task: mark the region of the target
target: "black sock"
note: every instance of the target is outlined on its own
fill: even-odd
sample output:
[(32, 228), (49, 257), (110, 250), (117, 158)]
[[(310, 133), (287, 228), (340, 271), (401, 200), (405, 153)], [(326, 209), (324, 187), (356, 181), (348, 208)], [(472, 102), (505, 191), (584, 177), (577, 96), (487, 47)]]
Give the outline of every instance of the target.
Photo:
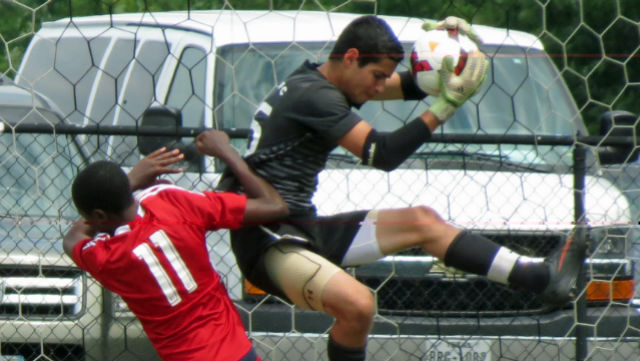
[(500, 248), (500, 246), (487, 238), (482, 236), (463, 231), (459, 233), (448, 248), (445, 255), (444, 260), (446, 266), (453, 267), (465, 272), (486, 276), (495, 256)]
[(327, 348), (329, 361), (364, 361), (366, 356), (366, 347), (355, 347), (357, 348), (343, 346), (335, 342), (330, 334)]
[(508, 280), (510, 284), (518, 285), (523, 287), (536, 293), (541, 293), (546, 287), (548, 285), (550, 276), (548, 266), (542, 262), (532, 262), (524, 260), (520, 258), (513, 268), (509, 276)]
[[(499, 283), (517, 285), (538, 293), (545, 289), (549, 280), (548, 266), (541, 262), (533, 262), (497, 244), (483, 236), (462, 231), (454, 240), (447, 250), (445, 256), (445, 265), (457, 268), (462, 271), (484, 276)], [(500, 259), (494, 263), (495, 258)]]

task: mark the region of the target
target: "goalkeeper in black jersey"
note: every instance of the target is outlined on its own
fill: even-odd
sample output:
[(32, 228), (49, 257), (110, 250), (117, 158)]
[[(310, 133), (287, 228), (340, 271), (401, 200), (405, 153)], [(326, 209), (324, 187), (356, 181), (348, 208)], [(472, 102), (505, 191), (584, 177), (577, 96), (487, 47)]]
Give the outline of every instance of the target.
[[(578, 271), (585, 254), (584, 247), (569, 240), (543, 262), (534, 262), (483, 237), (455, 227), (426, 205), (400, 209), (366, 210), (320, 217), (311, 201), (318, 182), (318, 173), (323, 170), (329, 153), (340, 145), (362, 159), (363, 164), (389, 171), (404, 161), (481, 86), (489, 64), (482, 53), (470, 54), (464, 70), (458, 75), (445, 69), (441, 71), (441, 92), (427, 111), (401, 128), (389, 133), (378, 132), (351, 110), (370, 100), (395, 99), (420, 99), (426, 96), (416, 85), (410, 73), (399, 73), (394, 70), (403, 57), (403, 48), (387, 24), (376, 16), (363, 16), (353, 21), (340, 35), (326, 63), (320, 64), (305, 62), (266, 98), (256, 112), (252, 125), (253, 133), (245, 159), (251, 167), (278, 190), (288, 205), (291, 216), (277, 224), (242, 228), (231, 232), (232, 247), (243, 274), (251, 282), (269, 293), (288, 299), (299, 307), (326, 312), (336, 318), (329, 335), (328, 352), (329, 360), (364, 360), (367, 337), (375, 311), (374, 298), (368, 288), (341, 268), (364, 264), (408, 248), (417, 247), (462, 271), (483, 275), (495, 282), (519, 285), (538, 292), (551, 304), (563, 304), (571, 299)], [(466, 21), (452, 16), (432, 26), (457, 30), (471, 37), (475, 35)], [(220, 188), (236, 188), (232, 174), (222, 178)]]

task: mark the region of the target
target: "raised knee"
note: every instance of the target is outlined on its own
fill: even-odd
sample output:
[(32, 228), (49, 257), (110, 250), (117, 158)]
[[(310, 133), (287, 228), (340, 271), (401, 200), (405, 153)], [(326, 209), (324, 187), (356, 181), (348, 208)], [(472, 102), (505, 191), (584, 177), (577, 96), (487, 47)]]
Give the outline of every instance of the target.
[(375, 299), (371, 291), (363, 285), (359, 290), (352, 292), (348, 304), (345, 308), (345, 314), (347, 319), (351, 319), (352, 322), (364, 325), (371, 323), (375, 313)]
[(356, 313), (358, 318), (365, 320), (372, 319), (375, 313), (375, 299), (371, 291), (365, 287), (363, 287), (364, 291), (360, 293), (359, 297), (357, 299), (354, 303), (354, 307), (358, 310), (354, 312)]
[(441, 219), (440, 215), (432, 208), (428, 206), (422, 205), (421, 206), (417, 206), (412, 208), (415, 212), (415, 217), (420, 218), (424, 218)]
[(444, 219), (432, 208), (427, 206), (418, 206), (411, 208), (411, 213), (409, 216), (414, 220), (416, 225), (424, 227), (429, 227), (437, 224), (441, 224), (445, 223)]
[(343, 298), (334, 303), (331, 308), (333, 316), (342, 321), (345, 322), (361, 325), (365, 327), (372, 322), (375, 312), (375, 299), (371, 291), (365, 286), (359, 283), (358, 286), (345, 289)]

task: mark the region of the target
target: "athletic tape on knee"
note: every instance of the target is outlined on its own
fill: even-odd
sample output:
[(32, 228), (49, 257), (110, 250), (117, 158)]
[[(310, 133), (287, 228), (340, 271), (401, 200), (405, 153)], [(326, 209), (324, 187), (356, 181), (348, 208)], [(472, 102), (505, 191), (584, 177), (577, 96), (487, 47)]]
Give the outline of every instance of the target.
[(266, 264), (269, 275), (273, 281), (287, 296), (295, 305), (307, 309), (323, 311), (322, 294), (327, 283), (332, 276), (342, 269), (322, 257), (308, 250), (293, 244), (273, 245), (266, 253)]

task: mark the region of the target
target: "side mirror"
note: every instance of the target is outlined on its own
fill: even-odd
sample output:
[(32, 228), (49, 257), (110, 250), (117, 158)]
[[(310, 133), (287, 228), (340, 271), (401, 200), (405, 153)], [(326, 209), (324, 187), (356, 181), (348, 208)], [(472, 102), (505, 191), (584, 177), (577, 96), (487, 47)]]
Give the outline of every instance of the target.
[(202, 164), (203, 157), (197, 152), (194, 143), (184, 144), (177, 131), (182, 125), (182, 118), (181, 113), (178, 109), (163, 107), (151, 107), (144, 112), (140, 125), (140, 129), (155, 130), (159, 132), (175, 132), (177, 135), (139, 135), (137, 138), (138, 148), (141, 154), (145, 156), (162, 147), (169, 149), (179, 149), (184, 155), (184, 160), (188, 162), (190, 171), (194, 167), (199, 168)]
[[(605, 140), (609, 137), (634, 137), (636, 130), (636, 124), (638, 121), (638, 117), (632, 113), (627, 111), (614, 110), (603, 113), (600, 118), (601, 125), (600, 130), (600, 134)], [(627, 145), (612, 145), (599, 148), (598, 154), (601, 164), (619, 164), (629, 162), (635, 162), (638, 158), (638, 152), (632, 143)]]
[[(182, 120), (180, 110), (162, 107), (154, 107), (146, 110), (143, 115), (140, 125), (140, 129), (148, 129), (152, 128), (163, 131), (177, 131), (182, 124)], [(139, 152), (145, 156), (162, 147), (175, 148), (176, 144), (180, 143), (180, 138), (177, 136), (172, 136), (139, 135), (137, 138)]]

